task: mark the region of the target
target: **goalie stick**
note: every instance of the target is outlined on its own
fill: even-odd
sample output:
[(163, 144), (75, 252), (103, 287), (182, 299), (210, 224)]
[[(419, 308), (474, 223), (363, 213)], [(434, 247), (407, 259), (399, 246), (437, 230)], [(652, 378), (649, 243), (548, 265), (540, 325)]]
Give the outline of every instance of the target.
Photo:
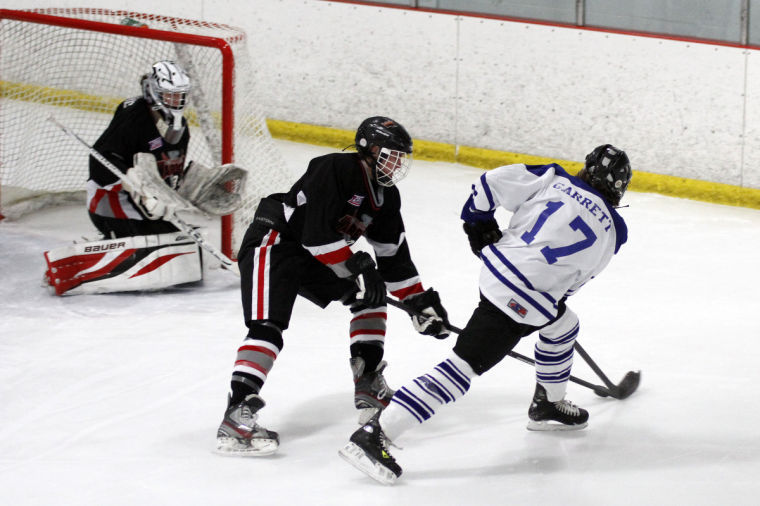
[[(195, 229), (181, 218), (175, 214), (167, 220), (188, 236), (201, 247), (214, 257), (219, 260), (223, 268), (239, 276), (240, 276), (239, 270), (237, 264), (225, 255), (217, 248), (203, 237), (198, 230)], [(55, 117), (51, 115), (47, 119), (57, 126), (65, 133), (78, 141), (89, 150), (90, 154), (123, 182), (125, 175), (105, 157), (91, 146), (75, 132), (70, 129), (58, 121)]]
[[(641, 373), (640, 371), (629, 371), (617, 385), (611, 382), (576, 340), (574, 347), (593, 370), (605, 384), (605, 386), (597, 385), (571, 375), (569, 378), (570, 381), (590, 389), (599, 396), (604, 397), (611, 397), (620, 400), (627, 398), (635, 392), (639, 385)], [(407, 312), (410, 316), (428, 317), (430, 316), (415, 310), (402, 302), (389, 297), (387, 300), (388, 304)], [(513, 358), (527, 364), (535, 366), (535, 360), (513, 351), (509, 351), (508, 355)], [(462, 330), (450, 324), (448, 327), (453, 333), (460, 334)]]

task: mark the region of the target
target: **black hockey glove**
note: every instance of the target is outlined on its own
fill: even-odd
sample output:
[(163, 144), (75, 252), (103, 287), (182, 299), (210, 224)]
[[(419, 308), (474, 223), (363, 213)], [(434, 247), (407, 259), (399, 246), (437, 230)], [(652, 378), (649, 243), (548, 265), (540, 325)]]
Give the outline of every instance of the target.
[(496, 242), (501, 239), (502, 233), (495, 218), (483, 221), (469, 222), (463, 222), (463, 228), (468, 237), (472, 252), (478, 257), (480, 257), (480, 252), (483, 247)]
[(361, 251), (352, 255), (345, 263), (346, 268), (355, 276), (359, 289), (356, 295), (356, 300), (362, 302), (369, 307), (378, 307), (386, 304), (386, 287), (384, 281), (375, 267), (375, 263), (372, 257), (367, 252)]
[(438, 292), (429, 287), (425, 292), (409, 296), (402, 301), (408, 306), (418, 312), (428, 316), (411, 316), (412, 322), (416, 331), (424, 335), (429, 335), (439, 339), (444, 339), (450, 335), (449, 323), (447, 312), (442, 305), (440, 299)]

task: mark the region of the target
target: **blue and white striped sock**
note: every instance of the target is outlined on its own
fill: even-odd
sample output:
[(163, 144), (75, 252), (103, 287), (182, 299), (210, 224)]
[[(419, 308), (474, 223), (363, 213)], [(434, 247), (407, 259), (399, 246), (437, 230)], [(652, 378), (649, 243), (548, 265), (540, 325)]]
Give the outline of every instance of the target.
[(565, 396), (573, 362), (574, 350), (573, 346), (579, 331), (579, 321), (576, 314), (568, 308), (560, 319), (548, 326), (541, 329), (538, 340), (535, 345), (534, 354), (536, 362), (535, 367), (537, 382), (545, 388), (548, 400), (552, 402), (562, 400)]
[(416, 378), (396, 391), (390, 403), (381, 414), (380, 422), (386, 437), (392, 441), (407, 430), (423, 422), (431, 417), (439, 406), (452, 402), (463, 396), (469, 390), (471, 379), (476, 375), (470, 366), (453, 351), (449, 357), (435, 366), (433, 370)]

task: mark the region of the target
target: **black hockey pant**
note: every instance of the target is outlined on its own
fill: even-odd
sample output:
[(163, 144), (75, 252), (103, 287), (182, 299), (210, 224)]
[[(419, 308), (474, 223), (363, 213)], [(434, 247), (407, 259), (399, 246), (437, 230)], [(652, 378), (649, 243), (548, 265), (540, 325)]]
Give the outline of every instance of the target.
[(470, 365), (475, 373), (480, 375), (489, 370), (498, 363), (516, 346), (520, 339), (551, 324), (561, 317), (566, 310), (564, 298), (558, 303), (558, 313), (555, 319), (543, 326), (533, 326), (517, 322), (496, 307), (481, 294), (480, 302), (465, 327), (459, 335), (453, 351)]
[(89, 215), (92, 222), (97, 229), (104, 235), (105, 239), (113, 239), (117, 238), (160, 234), (176, 232), (179, 230), (169, 222), (162, 220), (138, 220), (106, 217), (94, 214), (90, 212)]

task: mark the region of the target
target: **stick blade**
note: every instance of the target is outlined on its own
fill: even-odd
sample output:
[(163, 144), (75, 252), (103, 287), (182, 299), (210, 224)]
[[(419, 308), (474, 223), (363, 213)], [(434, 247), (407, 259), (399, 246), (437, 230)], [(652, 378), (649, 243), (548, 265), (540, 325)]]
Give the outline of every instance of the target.
[(639, 387), (641, 376), (641, 371), (629, 371), (620, 382), (617, 386), (614, 397), (617, 399), (625, 399), (634, 393)]
[(596, 395), (600, 397), (609, 397), (609, 390), (607, 390), (607, 388), (601, 386), (597, 386), (597, 388), (593, 388), (593, 390)]

